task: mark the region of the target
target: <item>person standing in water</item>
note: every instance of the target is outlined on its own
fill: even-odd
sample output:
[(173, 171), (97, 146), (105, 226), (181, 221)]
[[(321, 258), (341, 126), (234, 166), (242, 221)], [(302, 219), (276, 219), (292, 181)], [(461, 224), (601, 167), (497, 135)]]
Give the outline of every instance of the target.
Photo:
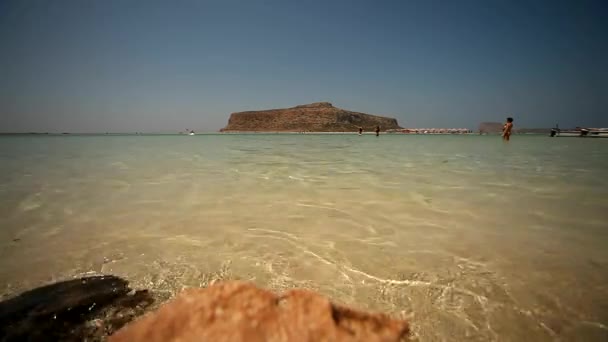
[(362, 135), (363, 131), (363, 128), (361, 127), (359, 127), (359, 135)]
[(379, 136), (380, 130), (380, 126), (377, 126), (375, 130), (376, 136)]
[(513, 119), (512, 117), (508, 117), (506, 120), (506, 122), (503, 127), (503, 132), (502, 136), (504, 141), (508, 141), (510, 140), (510, 136), (512, 133), (513, 123)]

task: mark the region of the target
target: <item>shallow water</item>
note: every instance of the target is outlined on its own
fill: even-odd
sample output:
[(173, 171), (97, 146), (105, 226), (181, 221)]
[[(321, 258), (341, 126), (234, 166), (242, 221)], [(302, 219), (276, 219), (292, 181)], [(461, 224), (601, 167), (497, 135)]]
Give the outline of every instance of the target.
[(251, 135), (151, 136), (39, 136), (0, 137), (0, 293), (7, 295), (51, 281), (95, 271), (122, 276), (138, 286), (172, 294), (184, 287), (204, 285), (212, 278), (240, 278), (279, 290), (296, 286), (313, 288), (339, 301), (356, 307), (390, 312), (411, 319), (414, 336), (421, 341), (446, 340), (608, 340), (608, 139), (549, 138), (544, 136), (516, 136), (506, 145), (496, 136), (314, 135)]

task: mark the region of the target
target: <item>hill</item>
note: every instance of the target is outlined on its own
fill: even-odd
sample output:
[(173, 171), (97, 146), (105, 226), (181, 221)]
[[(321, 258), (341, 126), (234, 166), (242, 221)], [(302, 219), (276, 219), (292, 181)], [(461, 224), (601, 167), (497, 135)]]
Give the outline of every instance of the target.
[(296, 106), (291, 108), (241, 112), (231, 114), (227, 126), (220, 131), (225, 132), (253, 132), (257, 131), (278, 132), (300, 132), (304, 131), (321, 132), (340, 132), (357, 131), (360, 126), (367, 131), (373, 131), (377, 125), (383, 130), (401, 128), (398, 124), (396, 119), (392, 118), (350, 111), (335, 107), (331, 103), (325, 102), (314, 103)]
[(483, 133), (502, 133), (503, 127), (503, 123), (497, 122), (483, 122), (479, 124), (479, 131)]

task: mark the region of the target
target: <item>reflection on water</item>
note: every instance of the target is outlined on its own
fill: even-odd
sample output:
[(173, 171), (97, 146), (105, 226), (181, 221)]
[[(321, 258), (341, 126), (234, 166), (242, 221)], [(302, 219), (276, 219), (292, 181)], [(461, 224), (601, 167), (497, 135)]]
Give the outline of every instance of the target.
[(0, 286), (5, 296), (53, 280), (64, 279), (89, 272), (114, 274), (128, 279), (133, 285), (172, 294), (187, 286), (201, 286), (216, 278), (249, 279), (263, 286), (279, 289), (298, 286), (315, 289), (339, 301), (359, 307), (390, 312), (410, 318), (415, 336), (424, 341), (440, 339), (461, 340), (606, 340), (608, 335), (608, 216), (608, 141), (517, 136), (508, 146), (495, 137), (461, 136), (252, 135), (203, 135), (195, 136), (29, 137), (0, 137)]

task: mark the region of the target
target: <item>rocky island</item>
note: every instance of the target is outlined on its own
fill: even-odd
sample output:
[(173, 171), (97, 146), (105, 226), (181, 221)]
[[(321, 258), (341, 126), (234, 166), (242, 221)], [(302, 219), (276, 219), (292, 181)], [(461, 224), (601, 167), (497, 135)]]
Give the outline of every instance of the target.
[(379, 125), (382, 131), (390, 129), (400, 129), (396, 119), (392, 118), (350, 111), (335, 107), (330, 102), (320, 102), (283, 109), (276, 109), (231, 113), (228, 124), (221, 132), (352, 132), (357, 131), (360, 126), (366, 131), (372, 131)]
[(497, 122), (483, 122), (479, 124), (479, 132), (482, 133), (502, 133), (503, 129), (503, 123)]

